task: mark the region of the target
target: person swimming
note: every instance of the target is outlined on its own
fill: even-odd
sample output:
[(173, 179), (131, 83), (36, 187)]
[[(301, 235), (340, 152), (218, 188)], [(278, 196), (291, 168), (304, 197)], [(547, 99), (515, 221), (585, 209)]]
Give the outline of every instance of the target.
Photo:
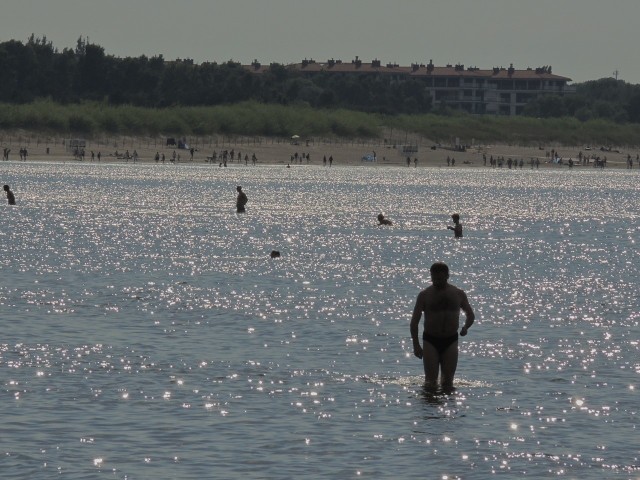
[(383, 213), (379, 213), (377, 217), (378, 221), (379, 221), (379, 225), (393, 225), (392, 221), (386, 218), (385, 217)]

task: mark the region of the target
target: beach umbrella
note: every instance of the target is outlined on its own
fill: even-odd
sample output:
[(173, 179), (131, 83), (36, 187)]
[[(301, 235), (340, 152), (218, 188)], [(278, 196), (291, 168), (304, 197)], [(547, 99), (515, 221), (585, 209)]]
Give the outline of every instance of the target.
[(297, 139), (301, 137), (298, 135), (294, 135), (290, 137), (292, 138), (290, 139)]

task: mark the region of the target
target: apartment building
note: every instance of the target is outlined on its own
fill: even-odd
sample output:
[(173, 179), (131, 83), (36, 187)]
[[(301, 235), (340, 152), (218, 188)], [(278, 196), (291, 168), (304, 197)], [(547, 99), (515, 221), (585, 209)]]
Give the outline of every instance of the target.
[[(442, 105), (476, 114), (519, 115), (526, 104), (542, 95), (553, 94), (562, 96), (575, 93), (575, 87), (568, 84), (572, 79), (554, 74), (550, 66), (534, 68), (517, 69), (511, 64), (508, 68), (498, 67), (487, 69), (458, 65), (435, 66), (431, 60), (428, 64), (414, 64), (407, 66), (389, 63), (385, 65), (376, 59), (369, 63), (363, 62), (357, 57), (349, 63), (331, 59), (325, 62), (318, 62), (312, 59), (306, 59), (299, 63), (286, 66), (306, 76), (312, 76), (323, 72), (339, 75), (365, 74), (390, 76), (392, 80), (400, 82), (408, 78), (418, 79), (424, 82), (426, 89), (431, 96), (434, 109)], [(255, 61), (245, 68), (254, 73), (259, 74), (270, 68)]]

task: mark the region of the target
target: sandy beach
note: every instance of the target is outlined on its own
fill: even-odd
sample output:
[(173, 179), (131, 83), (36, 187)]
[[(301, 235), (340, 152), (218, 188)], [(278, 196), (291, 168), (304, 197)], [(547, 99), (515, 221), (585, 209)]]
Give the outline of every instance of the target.
[[(504, 159), (504, 169), (509, 158), (519, 163), (523, 159), (524, 168), (530, 168), (531, 159), (539, 159), (541, 168), (568, 168), (568, 159), (573, 159), (577, 167), (585, 168), (577, 161), (580, 152), (592, 159), (598, 157), (607, 159), (606, 167), (627, 169), (628, 154), (633, 160), (634, 168), (639, 168), (638, 157), (640, 150), (628, 150), (614, 147), (604, 150), (599, 147), (575, 146), (525, 146), (501, 144), (469, 146), (462, 151), (456, 150), (453, 146), (437, 145), (427, 139), (413, 140), (418, 145), (417, 152), (403, 150), (403, 145), (380, 139), (353, 140), (349, 139), (303, 139), (295, 140), (266, 137), (246, 138), (201, 137), (185, 138), (188, 149), (166, 144), (166, 137), (118, 136), (84, 139), (84, 160), (74, 157), (74, 149), (69, 147), (70, 138), (57, 137), (33, 134), (0, 132), (0, 145), (3, 149), (10, 149), (9, 160), (19, 161), (21, 148), (27, 148), (27, 161), (91, 162), (91, 151), (96, 162), (99, 152), (102, 162), (134, 163), (133, 156), (136, 151), (139, 163), (155, 163), (156, 152), (168, 164), (175, 153), (176, 163), (221, 165), (223, 152), (228, 151), (228, 165), (244, 164), (247, 156), (247, 163), (251, 166), (253, 154), (257, 159), (257, 164), (294, 165), (323, 165), (323, 159), (333, 157), (333, 166), (348, 165), (377, 166), (407, 166), (407, 157), (411, 167), (480, 167), (489, 166), (491, 157)], [(560, 164), (551, 162), (553, 151), (564, 161)], [(375, 156), (375, 161), (362, 159)], [(191, 147), (195, 151), (191, 160)], [(230, 155), (232, 151), (235, 157), (231, 160)]]

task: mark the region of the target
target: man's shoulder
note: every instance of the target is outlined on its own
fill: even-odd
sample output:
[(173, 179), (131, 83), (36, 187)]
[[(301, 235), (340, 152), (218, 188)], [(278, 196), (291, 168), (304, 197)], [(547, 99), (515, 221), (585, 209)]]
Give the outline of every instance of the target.
[(454, 292), (457, 294), (462, 295), (466, 295), (464, 291), (460, 288), (454, 285), (450, 284), (449, 283), (448, 289), (449, 287), (449, 291)]

